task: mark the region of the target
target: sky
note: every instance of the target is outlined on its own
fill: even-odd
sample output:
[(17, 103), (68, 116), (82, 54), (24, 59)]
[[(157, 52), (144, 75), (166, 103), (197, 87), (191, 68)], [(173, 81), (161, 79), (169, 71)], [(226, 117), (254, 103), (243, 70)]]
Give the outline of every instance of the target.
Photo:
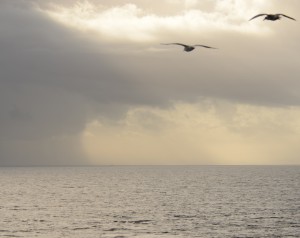
[[(300, 68), (299, 51), (300, 33), (299, 22), (285, 18), (280, 21), (264, 21), (261, 17), (248, 22), (252, 16), (261, 13), (283, 13), (299, 20), (300, 0), (164, 0), (158, 1), (138, 0), (0, 0), (0, 166), (11, 165), (76, 165), (81, 164), (98, 165), (139, 164), (210, 164), (265, 165), (300, 164)], [(181, 46), (160, 44), (173, 42), (208, 45), (219, 49), (198, 48), (186, 54)]]

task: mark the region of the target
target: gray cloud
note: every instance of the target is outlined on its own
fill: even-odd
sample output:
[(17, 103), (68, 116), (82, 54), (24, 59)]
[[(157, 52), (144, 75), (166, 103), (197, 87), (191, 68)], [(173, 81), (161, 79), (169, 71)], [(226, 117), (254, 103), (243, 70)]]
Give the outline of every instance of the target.
[[(0, 156), (2, 164), (19, 164), (56, 163), (60, 161), (67, 163), (84, 161), (84, 155), (80, 143), (80, 135), (87, 123), (96, 118), (118, 118), (130, 108), (137, 106), (167, 107), (174, 101), (194, 102), (207, 98), (249, 104), (281, 107), (300, 106), (299, 62), (298, 58), (300, 34), (297, 23), (288, 21), (274, 22), (252, 22), (248, 24), (267, 25), (272, 33), (268, 35), (250, 34), (233, 31), (210, 32), (199, 39), (199, 34), (189, 36), (178, 33), (165, 33), (163, 28), (157, 30), (159, 40), (148, 43), (116, 42), (103, 41), (93, 38), (93, 33), (79, 31), (61, 25), (39, 11), (34, 10), (32, 3), (39, 3), (42, 8), (48, 8), (50, 1), (35, 1), (1, 1), (0, 6)], [(159, 42), (182, 41), (189, 43), (205, 43), (216, 47), (220, 50), (199, 49), (186, 55), (179, 47), (160, 46)], [(300, 3), (291, 0), (288, 8), (275, 1), (277, 6), (297, 18), (295, 10)], [(139, 6), (147, 8), (151, 1), (142, 2), (135, 1)], [(122, 5), (125, 1), (115, 1), (106, 6)], [(176, 2), (171, 10), (175, 12), (180, 4)], [(212, 7), (210, 1), (206, 1), (208, 12)], [(64, 4), (71, 6), (74, 1), (64, 1)], [(158, 14), (167, 14), (158, 10)]]
[[(52, 22), (46, 17), (26, 6), (7, 3), (2, 3), (0, 14), (0, 43), (1, 49), (0, 64), (0, 106), (1, 110), (0, 117), (0, 129), (2, 160), (26, 160), (26, 157), (34, 157), (31, 151), (28, 156), (24, 153), (22, 157), (15, 153), (19, 147), (20, 141), (34, 141), (38, 153), (40, 144), (52, 137), (69, 136), (76, 137), (84, 127), (89, 118), (94, 112), (90, 105), (99, 104), (97, 108), (102, 108), (100, 104), (114, 103), (114, 100), (127, 102), (131, 100), (131, 85), (130, 81), (118, 73), (109, 61), (109, 56), (102, 53), (101, 46), (90, 47), (87, 39)], [(55, 141), (48, 150), (50, 154), (57, 149)], [(16, 148), (11, 148), (11, 152), (3, 153), (9, 149), (8, 140), (12, 144), (16, 144)], [(76, 146), (65, 150), (76, 150)]]
[[(236, 34), (230, 36), (225, 34), (221, 35), (215, 34), (216, 38), (221, 40), (217, 40), (211, 39), (212, 45), (221, 48), (215, 51), (200, 49), (189, 54), (182, 52), (182, 48), (175, 46), (168, 47), (168, 52), (143, 54), (133, 57), (130, 61), (133, 65), (126, 66), (133, 70), (136, 68), (140, 69), (136, 73), (150, 93), (153, 103), (159, 103), (170, 100), (195, 100), (202, 97), (210, 97), (254, 104), (273, 105), (278, 106), (299, 105), (300, 101), (300, 96), (296, 89), (300, 87), (298, 78), (299, 66), (299, 62), (297, 59), (297, 54), (299, 47), (292, 41), (287, 42), (286, 36), (280, 36), (280, 34), (274, 34), (273, 38), (262, 38), (258, 39), (254, 37)], [(197, 42), (194, 38), (191, 42)], [(208, 44), (210, 40), (203, 42)]]

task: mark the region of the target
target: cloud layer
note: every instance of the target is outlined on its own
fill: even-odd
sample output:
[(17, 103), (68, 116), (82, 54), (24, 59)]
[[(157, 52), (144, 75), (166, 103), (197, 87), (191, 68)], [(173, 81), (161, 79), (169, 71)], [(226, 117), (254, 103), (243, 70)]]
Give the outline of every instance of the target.
[(85, 149), (91, 159), (91, 163), (118, 164), (271, 164), (294, 164), (298, 162), (299, 148), (298, 143), (300, 139), (300, 108), (271, 108), (206, 100), (197, 104), (176, 103), (172, 108), (167, 109), (149, 108), (142, 107), (129, 110), (124, 118), (116, 122), (94, 121), (88, 124), (82, 138)]
[[(250, 15), (263, 11), (280, 11), (297, 18), (296, 10), (300, 3), (296, 1), (233, 1), (166, 1), (161, 2), (112, 0), (108, 1), (43, 1), (35, 0), (27, 1), (5, 0), (0, 2), (0, 165), (11, 165), (95, 163), (205, 163), (268, 164), (299, 163), (297, 144), (299, 137), (299, 116), (300, 94), (299, 72), (300, 64), (298, 58), (300, 34), (296, 22), (285, 20), (278, 22), (247, 21)], [(160, 42), (181, 41), (188, 43), (200, 43), (215, 46), (220, 50), (198, 49), (189, 54), (184, 53), (180, 47), (159, 45)]]
[[(172, 9), (161, 14), (149, 10), (131, 2), (126, 4), (110, 6), (110, 7), (94, 2), (87, 1), (79, 2), (72, 7), (54, 4), (51, 10), (40, 10), (46, 13), (55, 20), (69, 27), (88, 33), (98, 35), (102, 40), (115, 41), (127, 41), (146, 42), (157, 41), (172, 35), (182, 34), (193, 36), (198, 36), (202, 34), (210, 34), (215, 31), (234, 31), (246, 33), (269, 33), (266, 27), (249, 24), (245, 16), (250, 16), (263, 7), (272, 5), (261, 1), (251, 0), (253, 1), (214, 1), (214, 5), (209, 1), (203, 1), (201, 4), (196, 1), (162, 1), (157, 8), (166, 9)], [(202, 5), (211, 5), (211, 9), (208, 11), (201, 10)], [(155, 3), (151, 5), (151, 9), (156, 8)], [(175, 13), (171, 10), (176, 9)]]

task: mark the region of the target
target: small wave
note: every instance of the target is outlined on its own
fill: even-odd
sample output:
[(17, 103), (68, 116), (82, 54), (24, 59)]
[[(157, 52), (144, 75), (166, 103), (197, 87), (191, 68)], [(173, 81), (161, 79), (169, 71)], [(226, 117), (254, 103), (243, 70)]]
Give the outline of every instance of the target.
[(89, 227), (78, 227), (76, 228), (71, 229), (73, 230), (87, 230), (91, 228)]
[(103, 230), (107, 232), (116, 231), (123, 231), (130, 230), (128, 228), (120, 227), (117, 228), (115, 227), (107, 229)]
[(300, 225), (291, 225), (291, 227), (295, 228), (299, 228), (300, 226)]
[(112, 228), (104, 230), (105, 231), (117, 231), (121, 229), (119, 228)]
[(20, 237), (22, 236), (15, 235), (11, 235), (7, 234), (9, 235), (3, 235), (3, 237)]
[(258, 225), (254, 224), (249, 224), (246, 226), (250, 229), (257, 229), (260, 227)]
[(137, 224), (147, 224), (153, 220), (137, 220), (135, 221), (130, 221), (130, 223)]
[(29, 229), (25, 230), (15, 230), (11, 232), (13, 233), (24, 233), (33, 232), (33, 230), (32, 229)]
[(174, 215), (174, 217), (179, 218), (183, 218), (187, 219), (191, 218), (195, 218), (198, 216), (192, 215)]
[(143, 219), (145, 220), (116, 220), (113, 222), (118, 223), (124, 223), (139, 224), (148, 224), (153, 221), (151, 220)]

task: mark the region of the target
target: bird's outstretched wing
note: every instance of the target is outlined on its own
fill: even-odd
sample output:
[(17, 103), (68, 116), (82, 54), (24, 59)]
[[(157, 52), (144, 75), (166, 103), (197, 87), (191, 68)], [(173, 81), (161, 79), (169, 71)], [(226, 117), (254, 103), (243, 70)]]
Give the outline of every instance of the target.
[(160, 43), (163, 45), (180, 45), (184, 47), (185, 47), (189, 46), (181, 43)]
[(259, 14), (255, 16), (248, 20), (250, 21), (256, 18), (262, 16), (267, 15), (269, 14)]
[(295, 21), (297, 20), (284, 14), (278, 14), (276, 15), (283, 16), (292, 20), (296, 20)]
[(206, 48), (214, 49), (218, 49), (216, 48), (204, 45), (195, 45), (193, 46), (198, 46)]

